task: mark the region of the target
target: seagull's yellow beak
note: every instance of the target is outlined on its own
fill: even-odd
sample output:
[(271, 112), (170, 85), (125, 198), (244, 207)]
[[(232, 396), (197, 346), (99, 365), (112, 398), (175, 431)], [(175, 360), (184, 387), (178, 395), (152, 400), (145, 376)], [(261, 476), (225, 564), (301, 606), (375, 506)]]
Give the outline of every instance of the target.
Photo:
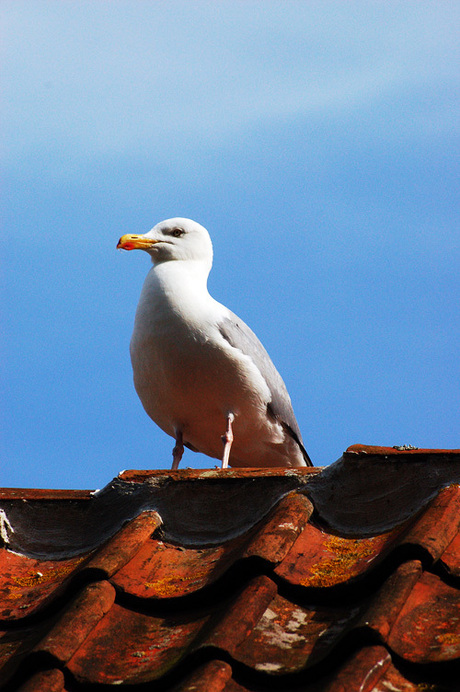
[(140, 249), (147, 250), (159, 241), (140, 235), (127, 234), (122, 236), (119, 240), (117, 245), (117, 249), (131, 250), (136, 249)]

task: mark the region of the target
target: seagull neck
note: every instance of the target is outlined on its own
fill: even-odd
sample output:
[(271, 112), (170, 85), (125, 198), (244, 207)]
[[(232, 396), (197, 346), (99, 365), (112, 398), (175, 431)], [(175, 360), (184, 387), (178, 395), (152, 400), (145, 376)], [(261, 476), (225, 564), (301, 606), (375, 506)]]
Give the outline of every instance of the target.
[(171, 294), (180, 295), (183, 297), (208, 294), (207, 285), (207, 281), (210, 269), (205, 262), (198, 260), (183, 260), (179, 261), (167, 261), (154, 266), (153, 271), (156, 280), (160, 285), (166, 295)]

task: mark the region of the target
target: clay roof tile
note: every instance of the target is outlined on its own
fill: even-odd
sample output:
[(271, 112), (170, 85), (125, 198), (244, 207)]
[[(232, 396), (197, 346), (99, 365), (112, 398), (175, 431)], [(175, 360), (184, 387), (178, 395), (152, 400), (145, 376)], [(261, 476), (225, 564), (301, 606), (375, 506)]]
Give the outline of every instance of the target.
[(136, 690), (243, 692), (266, 690), (328, 692), (396, 689), (413, 692), (425, 684), (453, 691), (460, 676), (460, 451), (353, 446), (334, 464), (324, 469), (245, 469), (124, 472), (99, 492), (4, 489), (0, 494), (3, 546), (0, 550), (0, 680), (5, 690), (93, 691), (114, 684)]

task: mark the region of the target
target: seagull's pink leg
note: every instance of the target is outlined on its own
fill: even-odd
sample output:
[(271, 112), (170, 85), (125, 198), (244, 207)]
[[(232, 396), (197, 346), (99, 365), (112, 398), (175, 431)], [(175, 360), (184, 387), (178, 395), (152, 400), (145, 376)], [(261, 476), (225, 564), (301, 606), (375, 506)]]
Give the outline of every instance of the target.
[(222, 441), (224, 445), (224, 448), (222, 460), (222, 469), (228, 468), (229, 457), (232, 444), (234, 438), (233, 437), (232, 424), (234, 420), (234, 413), (229, 413), (227, 417), (227, 425), (225, 434), (222, 437)]
[(183, 442), (182, 431), (178, 430), (176, 433), (176, 443), (174, 447), (172, 452), (173, 456), (172, 470), (177, 470), (182, 457), (184, 452), (184, 447)]

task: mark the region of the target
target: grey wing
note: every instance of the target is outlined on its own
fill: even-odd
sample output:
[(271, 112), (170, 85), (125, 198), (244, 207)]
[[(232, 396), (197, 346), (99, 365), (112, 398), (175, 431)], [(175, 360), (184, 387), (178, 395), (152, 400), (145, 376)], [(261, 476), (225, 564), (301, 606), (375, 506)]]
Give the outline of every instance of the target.
[(299, 445), (307, 465), (313, 465), (303, 445), (301, 434), (292, 406), (290, 398), (284, 382), (263, 345), (251, 329), (239, 318), (228, 310), (228, 315), (219, 324), (219, 330), (222, 335), (232, 346), (251, 358), (266, 382), (270, 391), (271, 399), (267, 406), (267, 412), (278, 420)]

